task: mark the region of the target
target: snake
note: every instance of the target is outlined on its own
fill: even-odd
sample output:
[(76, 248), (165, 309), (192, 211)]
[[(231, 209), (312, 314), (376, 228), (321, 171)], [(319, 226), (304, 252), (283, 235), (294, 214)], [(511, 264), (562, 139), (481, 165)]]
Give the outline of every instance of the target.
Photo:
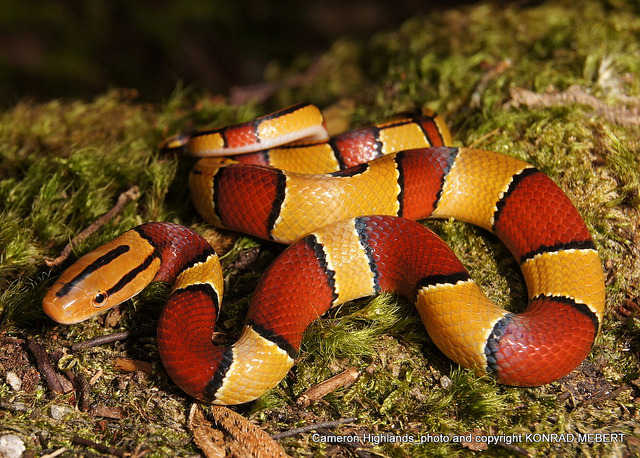
[[(185, 393), (204, 402), (228, 405), (250, 402), (278, 384), (294, 365), (306, 327), (334, 306), (359, 298), (389, 292), (403, 296), (414, 304), (432, 342), (452, 361), (479, 374), (492, 374), (499, 383), (516, 386), (540, 386), (557, 380), (575, 369), (590, 353), (601, 326), (605, 304), (604, 277), (600, 258), (585, 222), (566, 194), (544, 173), (515, 157), (486, 150), (451, 146), (451, 135), (442, 118), (430, 111), (403, 114), (386, 121), (329, 138), (320, 110), (311, 104), (299, 104), (248, 122), (220, 128), (182, 133), (164, 140), (164, 150), (182, 150), (199, 157), (188, 178), (192, 199), (200, 215), (213, 225), (289, 245), (266, 270), (254, 291), (240, 336), (232, 345), (214, 345), (212, 335), (221, 304), (224, 283), (217, 254), (194, 230), (171, 222), (150, 222), (134, 228), (77, 260), (60, 276), (43, 298), (44, 312), (61, 324), (81, 322), (137, 294), (154, 280), (174, 284), (159, 319), (157, 337), (160, 357), (168, 375)], [(521, 313), (508, 312), (488, 299), (450, 248), (419, 220), (428, 218), (457, 219), (490, 231), (508, 248), (519, 265), (527, 287), (528, 303)], [(311, 173), (303, 169), (309, 155), (315, 155)]]

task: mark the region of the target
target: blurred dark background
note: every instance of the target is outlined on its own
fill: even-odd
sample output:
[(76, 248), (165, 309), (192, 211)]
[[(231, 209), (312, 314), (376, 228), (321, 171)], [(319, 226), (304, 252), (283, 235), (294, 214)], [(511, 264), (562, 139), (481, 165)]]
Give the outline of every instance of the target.
[(391, 30), (412, 16), (427, 14), (435, 10), (477, 2), (467, 1), (374, 0), (276, 1), (258, 0), (142, 0), (75, 0), (59, 1), (37, 0), (3, 0), (0, 12), (0, 104), (8, 106), (22, 99), (43, 100), (60, 97), (87, 98), (113, 87), (135, 88), (142, 100), (154, 102), (167, 99), (178, 83), (215, 93), (227, 94), (231, 87), (254, 84), (263, 80), (266, 66), (272, 61), (288, 66), (299, 56), (314, 56), (326, 49), (338, 38), (366, 39), (378, 31)]

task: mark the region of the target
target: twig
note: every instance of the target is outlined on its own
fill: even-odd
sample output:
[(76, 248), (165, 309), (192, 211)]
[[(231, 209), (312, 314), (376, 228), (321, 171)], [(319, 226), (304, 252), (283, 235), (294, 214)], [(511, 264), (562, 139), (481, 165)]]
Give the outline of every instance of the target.
[[(375, 455), (362, 448), (366, 447), (370, 447), (367, 445), (363, 445), (361, 441), (353, 441), (335, 440), (337, 441), (330, 440), (329, 443), (339, 443), (341, 446), (346, 448), (360, 458), (371, 458), (379, 455)], [(337, 438), (338, 436), (332, 432), (321, 428), (318, 432), (325, 436)], [(345, 439), (342, 436), (341, 439)]]
[(140, 194), (139, 188), (134, 185), (124, 192), (119, 196), (116, 204), (102, 216), (82, 231), (69, 242), (58, 257), (52, 260), (45, 259), (45, 262), (48, 267), (56, 267), (63, 263), (69, 256), (76, 245), (90, 236), (122, 210), (128, 203), (138, 198)]
[(531, 452), (524, 448), (517, 446), (513, 444), (508, 444), (504, 442), (497, 442), (497, 445), (507, 450), (512, 451), (519, 454), (527, 457), (531, 457), (532, 456)]
[(517, 107), (521, 105), (526, 105), (530, 107), (548, 107), (560, 105), (577, 104), (581, 104), (589, 106), (594, 109), (597, 113), (613, 123), (625, 126), (636, 126), (640, 125), (640, 111), (617, 105), (613, 106), (606, 104), (599, 99), (589, 94), (582, 87), (573, 85), (563, 92), (551, 92), (540, 94), (521, 88), (514, 88), (510, 89), (510, 93), (512, 100), (507, 103), (505, 107)]
[(153, 335), (153, 330), (149, 328), (142, 328), (144, 329), (125, 331), (101, 336), (72, 344), (71, 348), (72, 352), (81, 349), (88, 348), (118, 341), (144, 336), (149, 336)]
[(626, 391), (632, 390), (631, 386), (622, 383), (619, 387), (612, 391), (601, 395), (597, 395), (588, 399), (586, 399), (578, 403), (577, 407), (580, 407), (591, 404), (599, 404), (604, 401), (617, 398), (616, 397), (620, 394)]
[(42, 455), (41, 458), (54, 458), (62, 454), (68, 450), (66, 447), (64, 447), (59, 449), (54, 452), (50, 453), (51, 454)]
[(19, 413), (26, 413), (30, 411), (30, 410), (24, 403), (20, 402), (11, 403), (11, 402), (0, 401), (0, 409), (6, 410)]
[(41, 373), (50, 389), (55, 393), (59, 394), (63, 394), (64, 390), (56, 372), (53, 367), (45, 350), (41, 345), (34, 341), (29, 341), (28, 347), (36, 360), (39, 372)]
[(467, 145), (471, 148), (477, 148), (479, 144), (485, 140), (499, 133), (501, 129), (497, 128), (473, 141), (470, 145)]
[(92, 441), (76, 435), (72, 438), (72, 442), (78, 445), (87, 446), (95, 449), (101, 452), (107, 453), (121, 457), (127, 456), (127, 453), (119, 449), (101, 444)]
[(334, 376), (307, 390), (301, 395), (297, 401), (297, 405), (304, 407), (309, 406), (310, 402), (318, 400), (339, 388), (350, 385), (352, 383), (359, 377), (360, 373), (356, 368), (350, 368)]
[(76, 389), (77, 393), (78, 403), (78, 409), (82, 412), (87, 412), (89, 409), (89, 384), (87, 378), (83, 373), (79, 373), (75, 378), (75, 382), (74, 385)]
[(115, 359), (114, 368), (115, 370), (122, 373), (127, 373), (139, 371), (147, 374), (151, 375), (153, 371), (152, 363), (145, 361), (128, 358), (119, 357)]
[(112, 407), (106, 406), (102, 404), (98, 404), (91, 409), (91, 415), (95, 417), (101, 417), (113, 419), (120, 420), (127, 417), (126, 411), (121, 407)]
[(356, 421), (358, 417), (351, 417), (347, 418), (331, 421), (317, 423), (301, 427), (292, 429), (271, 435), (271, 439), (278, 440), (284, 438), (306, 433), (312, 431), (317, 430), (323, 428), (334, 428), (343, 424), (352, 423)]

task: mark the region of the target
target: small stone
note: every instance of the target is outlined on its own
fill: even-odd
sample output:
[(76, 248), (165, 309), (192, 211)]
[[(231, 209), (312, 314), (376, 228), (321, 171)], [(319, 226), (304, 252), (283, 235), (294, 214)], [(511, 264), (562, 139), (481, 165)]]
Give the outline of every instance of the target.
[(446, 376), (442, 376), (439, 381), (442, 388), (447, 389), (451, 387), (452, 383), (451, 379)]
[(0, 456), (6, 458), (20, 458), (25, 450), (26, 449), (24, 443), (21, 438), (16, 435), (10, 434), (6, 435), (0, 436)]
[(7, 382), (11, 387), (14, 391), (18, 391), (21, 389), (22, 385), (22, 381), (18, 375), (14, 372), (10, 371), (6, 373), (6, 380)]
[(66, 406), (62, 406), (52, 405), (50, 411), (51, 417), (56, 420), (61, 420), (67, 415), (71, 413), (75, 412), (75, 410), (71, 408)]
[(29, 408), (27, 406), (24, 402), (17, 401), (12, 403), (13, 409), (14, 409), (18, 412), (29, 412)]

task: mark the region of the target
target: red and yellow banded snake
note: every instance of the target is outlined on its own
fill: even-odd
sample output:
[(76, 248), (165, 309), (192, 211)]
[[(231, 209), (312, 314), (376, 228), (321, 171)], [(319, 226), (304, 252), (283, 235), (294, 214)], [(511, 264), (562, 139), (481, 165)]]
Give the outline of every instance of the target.
[[(135, 228), (85, 256), (65, 271), (43, 300), (44, 311), (61, 324), (82, 321), (139, 293), (150, 281), (169, 281), (175, 285), (159, 321), (158, 346), (167, 372), (178, 386), (197, 399), (220, 404), (248, 403), (279, 383), (293, 364), (306, 326), (330, 308), (353, 299), (386, 291), (402, 294), (414, 302), (431, 338), (446, 355), (464, 367), (495, 374), (500, 383), (524, 386), (546, 384), (570, 372), (587, 356), (598, 332), (604, 309), (604, 281), (600, 260), (584, 222), (565, 194), (543, 173), (515, 158), (483, 150), (449, 147), (451, 136), (440, 118), (430, 113), (402, 117), (327, 140), (319, 110), (309, 105), (298, 105), (251, 122), (224, 128), (179, 135), (165, 141), (166, 148), (182, 148), (199, 157), (249, 152), (233, 161), (214, 157), (201, 158), (189, 176), (192, 198), (201, 216), (217, 226), (292, 245), (269, 267), (255, 291), (241, 338), (231, 347), (217, 347), (210, 341), (222, 295), (222, 280), (218, 259), (210, 246), (191, 230), (171, 223), (149, 223)], [(432, 232), (412, 220), (451, 217), (474, 224), (495, 233), (520, 263), (530, 297), (526, 311), (516, 315), (492, 304), (478, 288), (450, 249)], [(303, 173), (308, 151), (316, 152), (310, 175)], [(308, 139), (303, 147), (276, 144), (300, 137)]]

